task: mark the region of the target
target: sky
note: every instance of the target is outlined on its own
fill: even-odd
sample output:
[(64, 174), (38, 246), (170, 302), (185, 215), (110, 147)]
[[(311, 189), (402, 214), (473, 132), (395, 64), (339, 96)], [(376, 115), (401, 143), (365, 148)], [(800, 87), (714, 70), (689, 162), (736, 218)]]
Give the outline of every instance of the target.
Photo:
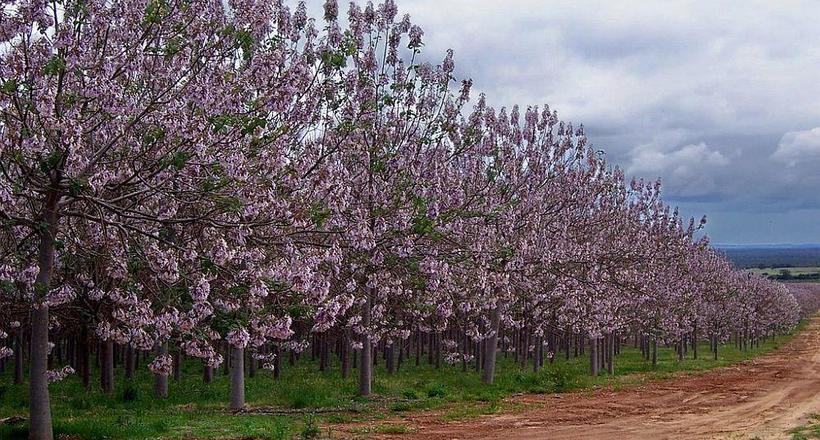
[[(449, 47), (455, 51), (456, 75), (474, 80), (474, 91), (485, 93), (492, 106), (549, 105), (562, 119), (583, 124), (593, 146), (633, 176), (663, 180), (665, 200), (688, 216), (708, 216), (706, 230), (714, 243), (733, 244), (772, 243), (820, 243), (820, 25), (820, 3), (791, 1), (695, 1), (397, 0), (399, 9), (424, 29), (425, 56), (432, 60), (442, 58)], [(310, 9), (321, 8), (321, 0), (310, 0)]]

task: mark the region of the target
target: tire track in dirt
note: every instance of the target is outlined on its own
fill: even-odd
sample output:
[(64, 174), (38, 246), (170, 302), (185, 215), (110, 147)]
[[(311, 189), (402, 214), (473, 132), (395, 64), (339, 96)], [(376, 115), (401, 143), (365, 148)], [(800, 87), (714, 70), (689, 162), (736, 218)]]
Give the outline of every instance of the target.
[(470, 420), (447, 423), (440, 420), (441, 414), (434, 411), (406, 416), (401, 422), (416, 430), (401, 437), (429, 440), (482, 439), (538, 440), (613, 439), (659, 440), (664, 439), (789, 439), (787, 431), (805, 422), (811, 413), (820, 413), (820, 315), (813, 317), (806, 329), (781, 348), (758, 358), (698, 375), (678, 377), (617, 390), (601, 390), (562, 394), (515, 396), (506, 401), (525, 406), (522, 411), (484, 416)]

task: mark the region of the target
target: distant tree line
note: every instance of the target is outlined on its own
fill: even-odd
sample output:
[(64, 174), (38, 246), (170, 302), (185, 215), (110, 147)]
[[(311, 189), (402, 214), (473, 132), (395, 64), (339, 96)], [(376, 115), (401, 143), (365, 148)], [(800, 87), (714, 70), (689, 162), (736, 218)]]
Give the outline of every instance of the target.
[(768, 275), (768, 278), (773, 280), (788, 281), (803, 281), (820, 280), (820, 271), (811, 273), (806, 273), (794, 274), (791, 270), (787, 269), (781, 269), (778, 274), (774, 274)]
[(726, 248), (721, 250), (724, 255), (738, 267), (743, 268), (765, 268), (788, 267), (813, 267), (820, 266), (820, 248), (809, 247), (776, 248), (766, 247), (758, 248)]

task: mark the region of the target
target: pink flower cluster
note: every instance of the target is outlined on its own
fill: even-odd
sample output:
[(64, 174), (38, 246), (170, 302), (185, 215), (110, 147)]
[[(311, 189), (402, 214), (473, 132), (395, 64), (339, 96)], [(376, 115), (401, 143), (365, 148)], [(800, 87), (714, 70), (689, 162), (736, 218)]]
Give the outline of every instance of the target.
[(171, 356), (166, 354), (158, 356), (148, 365), (149, 370), (153, 373), (159, 375), (168, 375), (172, 372), (173, 361)]
[(49, 383), (57, 382), (62, 380), (68, 376), (75, 373), (75, 370), (70, 366), (66, 366), (62, 368), (57, 370), (48, 370), (46, 373), (47, 379)]

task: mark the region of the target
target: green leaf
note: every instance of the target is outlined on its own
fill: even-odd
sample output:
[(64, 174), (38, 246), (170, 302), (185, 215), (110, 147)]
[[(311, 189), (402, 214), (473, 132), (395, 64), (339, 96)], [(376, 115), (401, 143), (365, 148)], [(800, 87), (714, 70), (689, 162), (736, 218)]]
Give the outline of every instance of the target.
[(43, 70), (44, 74), (49, 75), (57, 75), (65, 71), (65, 61), (61, 56), (55, 55), (45, 64)]
[(322, 227), (330, 216), (331, 216), (332, 212), (329, 208), (323, 206), (317, 203), (312, 206), (309, 211), (309, 215), (314, 224), (318, 227)]
[(8, 94), (12, 94), (16, 92), (18, 88), (18, 84), (16, 80), (14, 79), (10, 79), (6, 81), (0, 87), (0, 91), (1, 91)]

